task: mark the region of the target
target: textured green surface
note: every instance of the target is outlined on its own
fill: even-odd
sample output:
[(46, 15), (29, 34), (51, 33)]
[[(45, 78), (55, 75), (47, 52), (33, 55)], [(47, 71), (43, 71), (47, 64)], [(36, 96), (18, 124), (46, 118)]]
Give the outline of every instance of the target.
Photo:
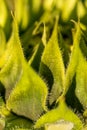
[[(59, 106), (55, 109), (50, 111), (41, 117), (36, 123), (35, 127), (38, 128), (46, 124), (52, 123), (55, 122), (53, 123), (60, 121), (61, 120), (68, 121), (72, 123), (73, 123), (73, 129), (76, 130), (82, 130), (83, 126), (82, 127), (82, 123), (78, 117), (67, 107), (63, 99), (59, 102)], [(49, 130), (48, 128), (47, 130)]]
[[(64, 88), (64, 66), (62, 57), (60, 49), (58, 43), (57, 34), (58, 36), (57, 29), (58, 29), (57, 26), (58, 28), (57, 23), (58, 22), (56, 19), (56, 21), (53, 32), (52, 31), (52, 35), (47, 44), (45, 47), (44, 51), (42, 55), (40, 67), (40, 73), (48, 83), (48, 80), (51, 80), (52, 80), (52, 79), (50, 79), (50, 75), (46, 69), (50, 69), (49, 70), (51, 74), (52, 72), (53, 80), (53, 84), (48, 84), (48, 86), (52, 88), (51, 89), (49, 100), (50, 104), (51, 104), (59, 97), (62, 92)], [(46, 68), (43, 67), (46, 66)]]
[[(87, 0), (60, 0), (17, 0), (0, 0), (0, 130), (60, 130), (80, 130), (87, 129), (87, 66)], [(75, 24), (71, 23), (72, 20)]]
[[(9, 59), (5, 66), (2, 69), (0, 75), (1, 75), (0, 79), (3, 84), (5, 85), (6, 93), (6, 105), (8, 109), (14, 112), (19, 115), (21, 115), (27, 117), (28, 117), (33, 120), (36, 120), (45, 109), (46, 111), (46, 106), (47, 89), (46, 85), (42, 80), (34, 71), (28, 64), (25, 59), (23, 55), (22, 49), (20, 43), (18, 36), (18, 32), (17, 27), (15, 20), (14, 19), (13, 32), (13, 33), (10, 40), (8, 44), (7, 52)], [(14, 47), (14, 51), (12, 51), (13, 49)]]

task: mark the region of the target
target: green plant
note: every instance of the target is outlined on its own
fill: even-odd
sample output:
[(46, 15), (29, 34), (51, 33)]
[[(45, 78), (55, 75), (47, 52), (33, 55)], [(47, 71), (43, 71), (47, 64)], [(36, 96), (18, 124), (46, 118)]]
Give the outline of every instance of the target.
[[(3, 130), (66, 130), (85, 130), (87, 123), (87, 93), (86, 95), (87, 87), (87, 42), (86, 33), (87, 35), (86, 26), (87, 26), (86, 19), (87, 11), (86, 13), (87, 5), (87, 1), (85, 0), (84, 2), (75, 0), (72, 2), (68, 0), (63, 4), (64, 0), (60, 1), (61, 0), (52, 0), (49, 6), (49, 1), (44, 0), (43, 2), (39, 0), (39, 4), (36, 4), (36, 0), (30, 1), (32, 0), (18, 0), (18, 5), (15, 0), (12, 3), (8, 1), (2, 1), (6, 10), (7, 15), (5, 14), (3, 18), (1, 14), (0, 16), (3, 22), (0, 23), (1, 28), (0, 29), (0, 129)], [(12, 27), (6, 28), (5, 22), (6, 23), (12, 23)], [(14, 13), (10, 14), (9, 9), (12, 9)], [(10, 17), (8, 21), (6, 16)], [(71, 17), (73, 20), (70, 21)], [(69, 9), (67, 14), (67, 9)], [(78, 14), (80, 10), (80, 15)]]

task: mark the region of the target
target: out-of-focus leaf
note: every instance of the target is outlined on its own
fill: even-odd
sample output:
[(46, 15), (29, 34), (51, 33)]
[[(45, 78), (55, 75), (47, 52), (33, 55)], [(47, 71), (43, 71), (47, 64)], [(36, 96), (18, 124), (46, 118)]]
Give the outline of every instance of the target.
[(18, 23), (21, 29), (23, 30), (27, 29), (28, 26), (35, 22), (35, 20), (39, 18), (43, 11), (42, 12), (43, 8), (41, 0), (38, 0), (38, 4), (36, 0), (31, 0), (33, 1), (29, 0), (17, 0), (19, 1), (14, 0), (15, 6), (15, 15), (17, 18)]
[(43, 2), (44, 6), (44, 9), (47, 10), (52, 10), (53, 6), (54, 0), (44, 0), (44, 4)]
[(85, 127), (81, 130), (87, 130), (87, 126), (83, 126)]
[(15, 6), (15, 15), (20, 26), (20, 23), (22, 27), (24, 30), (27, 26), (28, 27), (29, 22), (30, 18), (29, 14), (30, 16), (29, 8), (30, 4), (29, 6), (29, 0), (17, 0), (19, 1), (14, 0)]
[(5, 1), (4, 0), (0, 0), (0, 26), (4, 27), (6, 23), (6, 21), (8, 17), (8, 12)]
[(44, 23), (48, 23), (50, 20), (50, 23), (53, 19), (51, 18), (54, 16), (52, 16), (50, 11), (45, 11), (41, 17), (40, 20), (44, 22)]
[(59, 42), (57, 38), (58, 35), (57, 32), (58, 27), (57, 24), (58, 21), (57, 20), (54, 28), (54, 29), (52, 33), (52, 35), (50, 39), (45, 47), (44, 51), (43, 52), (41, 62), (40, 69), (40, 73), (44, 78), (47, 82), (50, 89), (51, 89), (51, 93), (49, 99), (50, 104), (51, 104), (59, 97), (62, 92), (64, 88), (64, 66), (62, 58), (62, 56), (59, 46), (58, 42)]
[(11, 28), (10, 24), (11, 26), (11, 14), (8, 8), (5, 0), (0, 0), (0, 26), (3, 28), (6, 35), (6, 39), (8, 39), (10, 34)]
[(46, 32), (46, 28), (44, 23), (44, 28), (42, 38), (43, 45), (46, 46), (47, 41), (45, 40), (47, 40), (46, 37), (47, 39)]
[(11, 10), (13, 13), (14, 11), (14, 0), (6, 0), (6, 3), (10, 11)]
[(6, 40), (4, 32), (2, 28), (0, 28), (0, 59), (3, 54), (6, 48)]
[[(75, 14), (76, 12), (73, 13), (74, 10), (76, 10), (76, 5), (78, 0), (72, 0), (74, 1), (69, 0), (65, 0), (67, 1), (64, 1), (62, 9), (62, 16), (61, 16), (64, 22), (68, 21), (69, 20), (71, 15), (75, 15), (73, 16), (77, 15)], [(74, 16), (73, 18), (75, 18)]]
[(77, 14), (79, 17), (80, 18), (84, 17), (85, 13), (86, 15), (86, 10), (82, 2), (80, 1), (78, 1), (77, 8)]
[(64, 2), (64, 0), (59, 1), (61, 0), (55, 0), (56, 8), (57, 6), (58, 10), (62, 11)]

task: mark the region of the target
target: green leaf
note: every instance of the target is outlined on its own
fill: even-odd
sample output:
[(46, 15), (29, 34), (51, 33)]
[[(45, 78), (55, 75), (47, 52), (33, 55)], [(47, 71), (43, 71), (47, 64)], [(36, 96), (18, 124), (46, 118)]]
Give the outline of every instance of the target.
[(61, 49), (63, 57), (63, 59), (65, 67), (66, 68), (69, 61), (69, 51), (65, 42), (60, 32), (59, 31), (58, 36), (59, 40), (58, 38), (59, 44), (59, 46)]
[(47, 40), (46, 37), (47, 37), (46, 34), (46, 27), (44, 23), (44, 28), (42, 38), (43, 45), (46, 46), (47, 41), (45, 40)]
[[(16, 1), (18, 2), (14, 1), (15, 7), (15, 15), (17, 19), (19, 26), (20, 24), (22, 29), (26, 29), (27, 28), (29, 23), (30, 18), (29, 14), (30, 15), (29, 7), (29, 3), (28, 0), (23, 1), (25, 0), (20, 0)], [(26, 7), (27, 7), (27, 8), (26, 9)]]
[(80, 102), (83, 106), (85, 109), (87, 105), (86, 87), (86, 82), (87, 72), (86, 74), (87, 67), (87, 63), (86, 59), (87, 55), (87, 51), (86, 53), (87, 48), (85, 44), (85, 42), (82, 36), (83, 36), (82, 33), (80, 26), (80, 22), (76, 25), (77, 29), (76, 27), (76, 32), (74, 38), (73, 50), (72, 52), (70, 61), (68, 67), (66, 71), (65, 89), (65, 93), (66, 93), (72, 82), (74, 76), (76, 75), (76, 87), (75, 91), (76, 95), (78, 98)]
[(56, 128), (55, 125), (56, 122), (56, 125), (60, 124), (62, 120), (63, 124), (64, 122), (68, 124), (69, 125), (70, 123), (72, 127), (73, 125), (73, 130), (82, 130), (83, 126), (81, 120), (68, 108), (63, 98), (62, 101), (61, 99), (57, 108), (52, 110), (48, 112), (44, 115), (38, 119), (35, 125), (35, 128), (38, 128), (45, 125), (47, 129), (45, 130), (51, 130), (50, 127), (50, 126), (54, 124), (54, 128)]
[(17, 19), (19, 25), (22, 30), (24, 30), (30, 25), (35, 22), (35, 20), (39, 18), (42, 13), (43, 9), (43, 7), (41, 3), (41, 0), (38, 0), (38, 5), (36, 0), (31, 0), (33, 1), (29, 0), (18, 0), (18, 2), (14, 1), (15, 9), (15, 15)]
[(0, 130), (3, 130), (5, 126), (5, 122), (4, 118), (2, 114), (2, 109), (4, 105), (4, 102), (2, 98), (0, 96)]
[[(74, 16), (75, 19), (76, 11), (76, 6), (78, 1), (77, 0), (69, 1), (71, 0), (68, 0), (64, 1), (62, 8), (62, 16), (61, 16), (64, 22), (68, 21), (69, 20), (71, 15), (75, 15)], [(72, 18), (72, 17), (71, 16), (71, 18)]]
[(29, 62), (29, 66), (30, 64), (33, 68), (34, 69), (38, 72), (39, 70), (41, 59), (42, 54), (44, 49), (44, 47), (46, 44), (46, 31), (45, 26), (44, 24), (44, 29), (42, 37), (42, 42), (41, 39), (37, 45), (36, 44), (35, 50), (33, 54), (29, 60), (28, 64)]
[[(20, 130), (24, 129), (22, 130), (31, 130), (33, 127), (33, 123), (30, 121), (24, 118), (19, 117), (15, 117), (15, 119), (14, 119), (11, 117), (6, 117), (8, 118), (4, 120), (6, 120), (6, 124), (4, 129), (7, 130), (7, 129), (10, 130), (14, 130), (12, 129), (16, 130), (20, 129)], [(9, 120), (9, 118), (10, 118), (10, 119)]]
[(87, 126), (83, 126), (85, 127), (81, 130), (87, 130)]
[(0, 69), (1, 69), (5, 61), (4, 55), (6, 48), (7, 44), (6, 46), (6, 41), (5, 34), (2, 28), (0, 28)]
[(21, 46), (20, 40), (19, 40), (17, 24), (16, 23), (15, 19), (14, 17), (13, 27), (13, 31), (12, 35), (8, 44), (8, 47), (6, 52), (7, 56), (6, 54), (7, 59), (6, 63), (3, 67), (0, 72), (0, 79), (2, 83), (3, 84), (4, 84), (6, 91), (6, 106), (8, 109), (9, 110), (19, 115), (27, 117), (33, 120), (36, 120), (41, 114), (44, 110), (47, 110), (46, 105), (46, 100), (48, 92), (47, 89), (46, 85), (43, 81), (28, 64), (25, 59), (23, 53)]
[(19, 44), (20, 42), (18, 36), (17, 27), (14, 25), (12, 35), (10, 39), (7, 44), (5, 53), (4, 54), (1, 60), (1, 62), (0, 60), (2, 67), (1, 65), (0, 75), (0, 79), (1, 83), (5, 86), (6, 92), (6, 96), (5, 94), (6, 101), (8, 97), (14, 87), (16, 83), (20, 78), (20, 76), (22, 72), (22, 60), (21, 60), (23, 57), (22, 48), (21, 50), (21, 45)]
[(0, 4), (1, 2), (0, 7), (0, 26), (4, 29), (6, 36), (7, 40), (8, 39), (11, 29), (11, 25), (10, 27), (11, 23), (11, 14), (8, 8), (6, 0), (0, 0)]
[(65, 82), (65, 89), (64, 94), (65, 92), (65, 95), (68, 90), (72, 82), (73, 78), (75, 75), (78, 64), (79, 58), (78, 60), (80, 48), (79, 46), (81, 38), (81, 34), (80, 23), (76, 23), (76, 31), (74, 37), (73, 45), (73, 49), (71, 54), (69, 63), (66, 71)]
[(6, 48), (6, 40), (4, 32), (2, 28), (0, 28), (0, 59), (3, 54)]
[(40, 64), (41, 58), (42, 53), (44, 48), (42, 41), (41, 43), (38, 44), (40, 45), (37, 45), (33, 54), (29, 60), (28, 64), (29, 62), (29, 66), (30, 64), (33, 68), (34, 69), (38, 72)]
[[(80, 49), (78, 57), (79, 61), (78, 59), (78, 64), (76, 72), (76, 88), (75, 93), (76, 91), (76, 96), (77, 96), (81, 104), (83, 105), (84, 109), (87, 109), (87, 62), (86, 57), (87, 59), (87, 53), (84, 52), (87, 52), (87, 46), (84, 44), (86, 44), (83, 38), (82, 38), (80, 43), (81, 45), (80, 44)], [(84, 51), (83, 49), (84, 47)]]
[(2, 105), (0, 108), (0, 126), (5, 130), (14, 130), (12, 129), (17, 130), (20, 128), (20, 129), (31, 130), (33, 127), (33, 123), (29, 120), (22, 117), (20, 117), (11, 113), (6, 109), (5, 105)]
[(50, 104), (51, 104), (59, 97), (62, 92), (64, 88), (64, 66), (61, 52), (59, 46), (57, 36), (57, 28), (58, 30), (57, 21), (58, 23), (57, 19), (56, 21), (53, 32), (52, 31), (52, 35), (47, 44), (45, 47), (45, 48), (42, 55), (40, 68), (39, 72), (40, 70), (40, 73), (46, 81), (47, 82), (50, 89), (51, 89), (51, 93), (49, 99)]
[(6, 22), (8, 17), (8, 10), (7, 9), (5, 0), (0, 0), (0, 4), (1, 2), (0, 7), (0, 25), (1, 27), (5, 27)]
[(46, 108), (45, 105), (47, 93), (47, 89), (45, 83), (40, 78), (34, 71), (34, 70), (27, 65), (29, 64), (23, 63), (23, 72), (21, 78), (11, 93), (7, 101), (7, 107), (8, 109), (13, 111), (14, 112), (19, 115), (22, 115), (29, 118), (33, 120), (36, 120)]

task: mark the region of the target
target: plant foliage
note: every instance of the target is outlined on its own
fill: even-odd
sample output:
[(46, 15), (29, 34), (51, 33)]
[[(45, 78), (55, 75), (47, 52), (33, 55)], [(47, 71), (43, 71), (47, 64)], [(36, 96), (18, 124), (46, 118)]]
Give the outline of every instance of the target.
[(82, 1), (82, 0), (46, 0), (31, 0), (12, 0), (0, 0), (0, 11), (0, 130), (64, 130), (87, 130), (87, 0)]

